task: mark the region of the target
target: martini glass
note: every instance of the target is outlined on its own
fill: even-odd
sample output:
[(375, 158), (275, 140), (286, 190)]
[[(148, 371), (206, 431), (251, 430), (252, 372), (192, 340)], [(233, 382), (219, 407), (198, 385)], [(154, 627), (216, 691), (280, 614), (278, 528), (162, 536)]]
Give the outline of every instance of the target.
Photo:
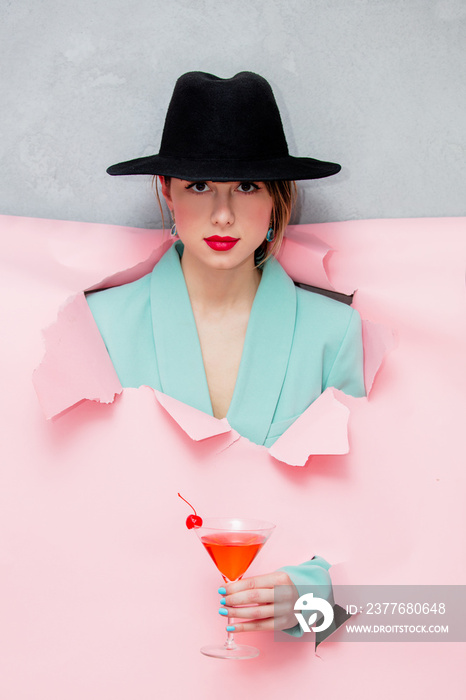
[[(195, 527), (196, 533), (221, 574), (225, 582), (233, 582), (241, 579), (271, 534), (275, 527), (272, 523), (254, 519), (232, 518), (204, 518), (202, 527)], [(233, 632), (228, 632), (226, 642), (222, 645), (211, 645), (200, 648), (202, 653), (211, 657), (227, 659), (242, 659), (253, 658), (259, 654), (259, 650), (252, 646), (235, 644)], [(228, 617), (228, 626), (230, 626), (230, 617)]]

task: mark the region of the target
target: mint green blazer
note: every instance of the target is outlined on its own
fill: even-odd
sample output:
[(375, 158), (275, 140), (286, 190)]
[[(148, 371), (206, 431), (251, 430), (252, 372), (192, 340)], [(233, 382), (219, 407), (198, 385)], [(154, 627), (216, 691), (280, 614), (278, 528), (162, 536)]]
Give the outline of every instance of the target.
[[(298, 288), (275, 259), (271, 258), (264, 265), (261, 279), (251, 311), (235, 388), (227, 416), (228, 422), (233, 429), (256, 444), (270, 446), (309, 406), (328, 387), (334, 387), (354, 396), (364, 396), (363, 357), (360, 316), (351, 307), (323, 296)], [(132, 283), (89, 294), (87, 300), (123, 387), (150, 386), (208, 414), (213, 414), (196, 326), (180, 262), (183, 247), (178, 243), (169, 249), (156, 265), (151, 273)]]

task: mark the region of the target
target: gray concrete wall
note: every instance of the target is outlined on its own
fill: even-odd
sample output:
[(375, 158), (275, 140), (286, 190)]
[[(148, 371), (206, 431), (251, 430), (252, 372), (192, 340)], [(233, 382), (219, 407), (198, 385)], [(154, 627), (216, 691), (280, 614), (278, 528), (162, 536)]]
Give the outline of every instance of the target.
[(457, 216), (466, 214), (466, 0), (135, 0), (12, 0), (4, 0), (1, 11), (0, 48), (2, 77), (0, 213), (150, 227), (160, 226), (160, 217), (148, 177), (110, 178), (104, 169), (114, 162), (157, 152), (167, 105), (177, 76), (188, 70), (204, 70), (227, 78), (244, 69), (259, 72), (271, 82), (282, 113), (291, 153), (342, 162), (343, 172), (332, 179), (300, 184), (300, 200), (295, 223), (382, 217)]

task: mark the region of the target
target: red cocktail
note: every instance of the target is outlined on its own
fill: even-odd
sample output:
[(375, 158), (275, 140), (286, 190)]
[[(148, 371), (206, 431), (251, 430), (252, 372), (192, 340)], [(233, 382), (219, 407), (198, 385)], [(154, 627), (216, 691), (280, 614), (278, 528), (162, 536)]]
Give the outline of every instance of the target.
[(239, 532), (228, 532), (226, 533), (218, 533), (212, 536), (202, 536), (201, 541), (211, 557), (220, 572), (226, 581), (234, 581), (240, 579), (244, 574), (266, 541), (266, 538), (262, 535)]
[[(205, 518), (201, 527), (194, 527), (196, 533), (226, 582), (240, 580), (267, 540), (275, 527), (272, 523), (251, 519), (229, 518)], [(232, 632), (228, 632), (227, 640), (223, 646), (208, 646), (201, 649), (201, 653), (219, 658), (243, 659), (256, 657), (260, 651), (255, 647), (236, 644)], [(227, 624), (230, 625), (230, 617)]]

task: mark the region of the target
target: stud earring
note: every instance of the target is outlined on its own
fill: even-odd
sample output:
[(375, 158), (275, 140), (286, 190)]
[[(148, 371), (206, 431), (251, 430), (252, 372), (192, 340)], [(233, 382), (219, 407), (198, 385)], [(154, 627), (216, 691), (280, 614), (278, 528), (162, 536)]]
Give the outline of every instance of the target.
[(272, 227), (270, 227), (267, 232), (266, 236), (266, 240), (267, 242), (271, 242), (274, 240), (275, 236), (274, 232)]

